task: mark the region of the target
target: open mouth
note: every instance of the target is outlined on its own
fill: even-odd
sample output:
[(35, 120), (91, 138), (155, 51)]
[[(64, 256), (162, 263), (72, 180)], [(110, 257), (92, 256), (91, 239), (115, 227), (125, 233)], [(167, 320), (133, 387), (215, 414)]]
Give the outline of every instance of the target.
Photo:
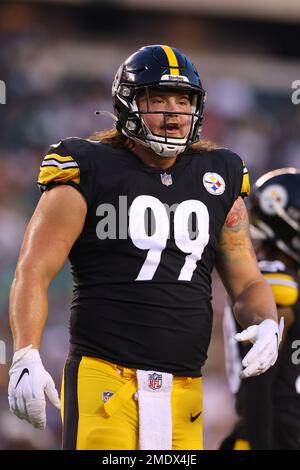
[(162, 125), (161, 128), (161, 129), (164, 133), (166, 131), (167, 134), (178, 134), (180, 130), (180, 127), (178, 123), (167, 123), (166, 126)]

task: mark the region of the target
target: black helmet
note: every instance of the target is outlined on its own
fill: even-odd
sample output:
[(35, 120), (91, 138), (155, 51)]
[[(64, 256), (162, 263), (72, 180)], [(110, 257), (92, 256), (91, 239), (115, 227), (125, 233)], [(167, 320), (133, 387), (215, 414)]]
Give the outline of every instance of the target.
[[(160, 156), (171, 156), (176, 155), (184, 151), (186, 147), (198, 141), (201, 128), (205, 96), (205, 92), (202, 87), (198, 73), (190, 59), (176, 49), (168, 46), (158, 45), (144, 46), (132, 55), (119, 67), (112, 86), (113, 105), (118, 120), (116, 124), (117, 129), (130, 138), (135, 140), (150, 148)], [(149, 114), (149, 99), (147, 112), (140, 112), (136, 98), (139, 93), (144, 93), (148, 100), (150, 88), (159, 88), (167, 91), (172, 90), (188, 92), (191, 100), (192, 108), (190, 113), (184, 113), (192, 116), (190, 130), (184, 138), (167, 137), (166, 116), (173, 113), (158, 112), (164, 115), (165, 129), (165, 136), (159, 136), (151, 132), (143, 120), (143, 114)]]
[(254, 191), (250, 199), (251, 211), (251, 233), (254, 239), (263, 239), (272, 241), (279, 249), (291, 257), (298, 263), (300, 263), (300, 171), (295, 168), (284, 168), (269, 172), (259, 178), (254, 187)]

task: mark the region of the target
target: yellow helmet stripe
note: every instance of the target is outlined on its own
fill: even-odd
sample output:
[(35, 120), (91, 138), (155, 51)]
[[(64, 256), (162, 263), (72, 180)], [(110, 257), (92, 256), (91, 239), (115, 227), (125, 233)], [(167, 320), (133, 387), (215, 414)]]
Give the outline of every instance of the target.
[(170, 71), (170, 75), (179, 75), (178, 61), (176, 56), (172, 48), (168, 46), (164, 45), (160, 46), (162, 47), (167, 57), (169, 64)]

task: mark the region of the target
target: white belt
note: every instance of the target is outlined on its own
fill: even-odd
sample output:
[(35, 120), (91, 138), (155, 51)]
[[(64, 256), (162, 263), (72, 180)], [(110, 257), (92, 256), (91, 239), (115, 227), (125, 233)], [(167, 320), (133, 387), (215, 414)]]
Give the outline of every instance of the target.
[(137, 370), (138, 394), (139, 420), (139, 450), (172, 450), (172, 417), (171, 408), (172, 374), (155, 371), (151, 371)]

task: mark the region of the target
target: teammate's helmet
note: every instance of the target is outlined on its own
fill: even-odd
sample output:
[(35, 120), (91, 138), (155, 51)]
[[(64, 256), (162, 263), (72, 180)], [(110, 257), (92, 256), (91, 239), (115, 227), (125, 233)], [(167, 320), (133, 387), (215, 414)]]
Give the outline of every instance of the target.
[(255, 185), (253, 194), (250, 199), (251, 209), (251, 234), (255, 239), (268, 240), (272, 241), (278, 248), (300, 264), (300, 170), (293, 168), (284, 168), (269, 172), (259, 178)]
[[(186, 147), (198, 141), (201, 128), (205, 96), (205, 92), (202, 87), (198, 73), (190, 59), (176, 49), (168, 46), (151, 45), (143, 47), (132, 55), (119, 67), (112, 86), (112, 94), (115, 113), (118, 119), (116, 126), (124, 135), (139, 142), (161, 156), (174, 156), (184, 151)], [(183, 113), (191, 116), (191, 124), (188, 134), (183, 138), (167, 137), (166, 116), (172, 115), (172, 112), (155, 112), (163, 115), (164, 119), (165, 134), (160, 136), (152, 133), (143, 120), (143, 114), (149, 114), (149, 91), (154, 88), (170, 91), (174, 90), (186, 92), (190, 95), (192, 108), (190, 113)], [(144, 93), (147, 98), (148, 104), (148, 112), (139, 112), (137, 97)]]

